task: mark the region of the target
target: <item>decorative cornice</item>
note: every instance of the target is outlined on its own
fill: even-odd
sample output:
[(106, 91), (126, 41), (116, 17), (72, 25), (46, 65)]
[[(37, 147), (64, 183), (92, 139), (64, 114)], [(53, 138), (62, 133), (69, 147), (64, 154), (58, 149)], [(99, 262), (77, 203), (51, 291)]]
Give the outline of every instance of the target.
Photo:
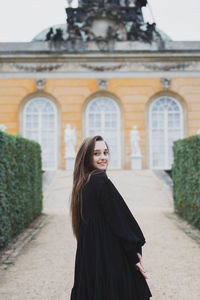
[(156, 63), (146, 63), (145, 66), (146, 69), (156, 71), (173, 71), (178, 70), (178, 71), (182, 70), (186, 70), (190, 68), (195, 65), (195, 62), (188, 62), (178, 63), (174, 62), (168, 63), (162, 62), (158, 63), (160, 62)]
[[(126, 67), (126, 63), (116, 64), (110, 63), (106, 63), (106, 61), (103, 65), (99, 63), (93, 64), (95, 63), (91, 64), (80, 64), (80, 68), (81, 66), (82, 68), (98, 72), (109, 71), (114, 71), (119, 70)], [(104, 66), (107, 64), (109, 66)]]
[(63, 64), (51, 63), (12, 63), (12, 67), (17, 70), (21, 71), (30, 72), (48, 72), (55, 71), (61, 68), (62, 68)]
[(128, 77), (133, 76), (152, 76), (153, 73), (160, 78), (173, 78), (178, 72), (182, 78), (182, 76), (199, 76), (200, 72), (200, 62), (190, 57), (185, 62), (181, 62), (179, 56), (175, 62), (174, 56), (171, 61), (168, 57), (135, 56), (127, 54), (121, 57), (115, 53), (108, 56), (84, 55), (79, 54), (78, 57), (61, 55), (56, 57), (54, 62), (52, 56), (36, 56), (31, 58), (27, 57), (15, 58), (5, 61), (0, 62), (0, 76), (22, 76), (25, 74), (30, 77), (31, 76), (35, 78), (46, 78), (54, 76), (85, 76), (92, 73), (95, 78), (108, 78), (110, 72), (113, 76), (122, 77), (125, 72)]

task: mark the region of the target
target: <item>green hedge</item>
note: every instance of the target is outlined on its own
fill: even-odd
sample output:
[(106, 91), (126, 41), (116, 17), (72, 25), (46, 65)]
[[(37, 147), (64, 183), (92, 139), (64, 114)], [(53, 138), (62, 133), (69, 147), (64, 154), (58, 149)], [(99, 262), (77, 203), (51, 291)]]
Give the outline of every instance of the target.
[(23, 138), (19, 136), (12, 136), (0, 131), (0, 248), (4, 247), (13, 237), (23, 231), (35, 218), (41, 214), (42, 208), (42, 181), (41, 158), (41, 152), (40, 145), (37, 143)]
[(175, 212), (177, 213), (185, 219), (190, 223), (199, 229), (200, 229), (200, 135), (196, 135), (182, 140), (176, 141), (173, 148), (174, 154), (174, 162), (172, 168), (172, 177), (174, 186), (173, 191)]

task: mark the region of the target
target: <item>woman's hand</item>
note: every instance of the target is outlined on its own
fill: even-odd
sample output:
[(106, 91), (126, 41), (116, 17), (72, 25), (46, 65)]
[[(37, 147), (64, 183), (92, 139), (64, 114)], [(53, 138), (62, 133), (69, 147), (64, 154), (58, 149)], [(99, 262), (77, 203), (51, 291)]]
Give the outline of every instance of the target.
[(142, 261), (142, 257), (140, 253), (137, 253), (139, 260), (139, 262), (135, 265), (136, 267), (136, 269), (138, 269), (144, 277), (145, 279), (149, 279), (148, 278), (146, 274), (146, 272), (143, 265)]

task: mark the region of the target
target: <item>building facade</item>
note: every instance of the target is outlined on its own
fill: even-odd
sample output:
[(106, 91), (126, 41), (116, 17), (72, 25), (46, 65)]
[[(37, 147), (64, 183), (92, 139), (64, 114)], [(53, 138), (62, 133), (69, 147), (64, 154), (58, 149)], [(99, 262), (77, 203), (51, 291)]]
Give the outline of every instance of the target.
[[(107, 140), (111, 150), (111, 163), (110, 168), (117, 169), (124, 168), (128, 169), (131, 165), (131, 154), (130, 133), (133, 127), (137, 125), (140, 136), (140, 146), (142, 157), (142, 168), (163, 169), (171, 169), (173, 158), (172, 148), (174, 140), (197, 134), (200, 126), (200, 42), (177, 42), (165, 39), (153, 41), (149, 43), (133, 40), (114, 41), (111, 48), (107, 48), (102, 51), (96, 41), (78, 42), (73, 43), (68, 41), (45, 41), (48, 29), (29, 43), (0, 43), (0, 124), (4, 124), (8, 133), (21, 135), (39, 142), (42, 148), (43, 170), (65, 169), (65, 145), (64, 134), (67, 123), (75, 129), (77, 137), (76, 151), (84, 137), (100, 134)], [(104, 44), (108, 45), (110, 41), (104, 39)]]

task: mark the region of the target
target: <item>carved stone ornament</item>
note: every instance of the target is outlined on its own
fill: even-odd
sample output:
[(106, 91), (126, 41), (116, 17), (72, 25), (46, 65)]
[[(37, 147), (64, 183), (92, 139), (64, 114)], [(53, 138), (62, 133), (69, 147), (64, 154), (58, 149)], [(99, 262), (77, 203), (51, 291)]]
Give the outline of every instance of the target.
[(5, 132), (7, 127), (5, 126), (7, 125), (1, 124), (0, 125), (0, 130), (4, 132)]
[[(142, 7), (147, 6), (147, 0), (131, 0), (133, 1), (125, 0), (98, 0), (78, 1), (78, 7), (74, 8), (71, 7), (71, 1), (68, 0), (68, 7), (66, 8), (67, 20), (67, 40), (75, 44), (76, 42), (81, 40), (85, 43), (91, 41), (95, 42), (100, 51), (107, 51), (112, 50), (115, 41), (139, 41), (150, 44), (155, 40), (161, 40), (162, 38), (160, 34), (156, 29), (156, 24), (145, 22), (143, 16)], [(56, 35), (53, 35), (53, 30), (51, 27), (45, 39), (48, 41), (61, 41), (65, 40), (61, 29), (57, 29)]]
[(167, 90), (170, 89), (171, 83), (171, 79), (167, 78), (162, 78), (160, 79), (162, 86), (163, 90)]
[(81, 66), (82, 68), (97, 72), (115, 71), (119, 70), (125, 67), (127, 67), (127, 64), (123, 63), (124, 64), (117, 64), (113, 63), (107, 64), (105, 67), (105, 63), (94, 63), (92, 64), (80, 64), (80, 68)]
[(193, 69), (191, 68), (197, 63), (191, 62), (186, 62), (178, 63), (174, 62), (170, 62), (165, 64), (166, 63), (158, 64), (156, 65), (155, 63), (151, 64), (151, 63), (145, 65), (145, 69), (147, 69), (153, 71), (167, 71), (165, 72), (174, 71), (181, 71)]
[(26, 72), (45, 72), (52, 72), (57, 70), (61, 68), (62, 68), (63, 64), (51, 63), (43, 63), (45, 64), (37, 63), (13, 63), (12, 66), (15, 69), (19, 71)]
[(46, 83), (46, 79), (35, 79), (35, 81), (36, 87), (38, 91), (43, 91), (45, 87)]
[(107, 79), (98, 79), (98, 84), (99, 90), (106, 90), (107, 89), (108, 81)]

